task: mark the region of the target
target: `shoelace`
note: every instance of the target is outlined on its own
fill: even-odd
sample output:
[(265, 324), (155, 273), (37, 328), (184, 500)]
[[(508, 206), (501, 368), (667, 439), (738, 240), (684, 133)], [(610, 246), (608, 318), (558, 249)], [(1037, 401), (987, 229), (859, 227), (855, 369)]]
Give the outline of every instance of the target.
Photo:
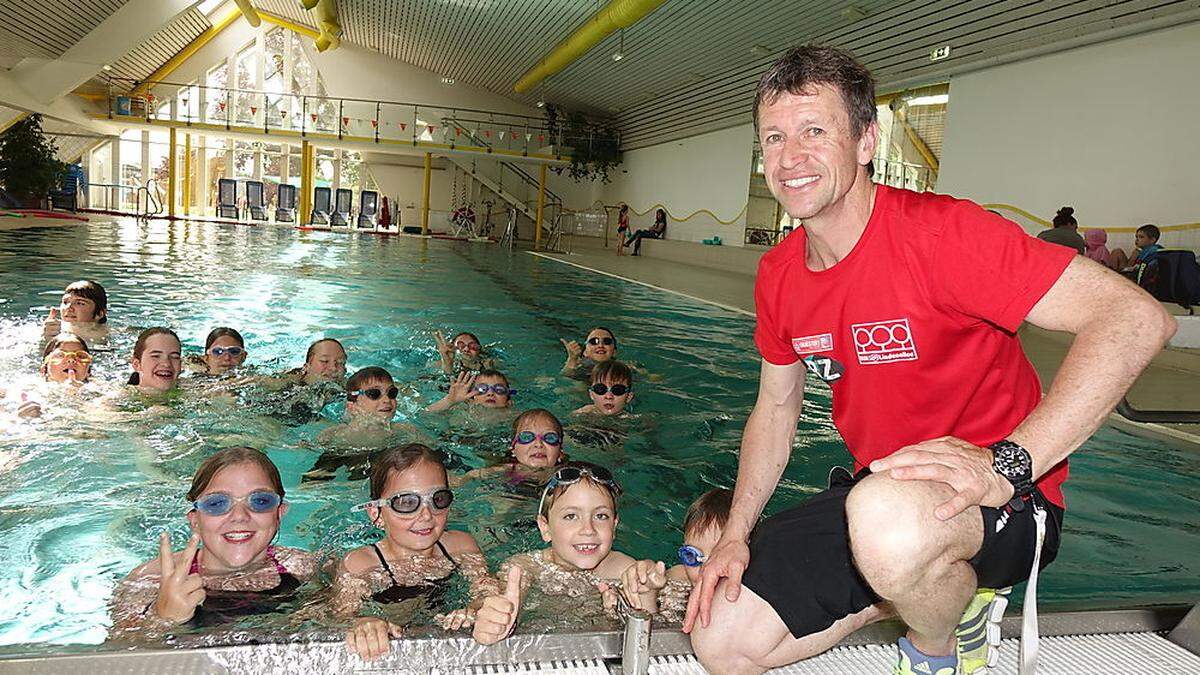
[(1037, 581), (1040, 564), (1040, 558), (1046, 530), (1047, 511), (1036, 504), (1036, 500), (1030, 500), (1034, 513), (1036, 528), (1035, 554), (1025, 593), (1022, 620), (1022, 630), (1020, 646), (1019, 669), (1020, 675), (1034, 675), (1037, 667), (1039, 644), (1039, 636), (1037, 612)]

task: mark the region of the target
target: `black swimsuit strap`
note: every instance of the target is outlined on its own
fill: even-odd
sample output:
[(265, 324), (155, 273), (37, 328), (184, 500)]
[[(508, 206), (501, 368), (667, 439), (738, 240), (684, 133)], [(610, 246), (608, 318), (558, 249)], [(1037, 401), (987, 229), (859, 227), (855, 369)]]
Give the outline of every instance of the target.
[(459, 566), (457, 562), (448, 552), (440, 540), (436, 542), (436, 545), (441, 552), (452, 564), (453, 570), (457, 570)]
[(382, 566), (388, 574), (391, 579), (393, 587), (399, 585), (391, 569), (377, 544), (371, 544)]

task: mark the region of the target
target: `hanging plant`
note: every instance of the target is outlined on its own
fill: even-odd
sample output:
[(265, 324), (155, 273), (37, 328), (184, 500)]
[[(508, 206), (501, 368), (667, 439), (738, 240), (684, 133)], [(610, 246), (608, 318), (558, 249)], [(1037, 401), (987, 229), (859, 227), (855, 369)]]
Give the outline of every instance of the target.
[(57, 159), (57, 149), (53, 142), (43, 133), (40, 114), (31, 114), (5, 131), (0, 137), (0, 185), (14, 197), (27, 206), (38, 207), (49, 191), (58, 186), (67, 165)]
[(556, 106), (548, 104), (545, 109), (547, 132), (551, 137), (561, 137), (563, 146), (570, 149), (570, 162), (566, 169), (569, 176), (579, 182), (599, 179), (603, 183), (608, 183), (610, 171), (621, 162), (619, 135), (614, 127), (607, 123), (590, 119), (582, 113), (574, 112), (565, 113)]

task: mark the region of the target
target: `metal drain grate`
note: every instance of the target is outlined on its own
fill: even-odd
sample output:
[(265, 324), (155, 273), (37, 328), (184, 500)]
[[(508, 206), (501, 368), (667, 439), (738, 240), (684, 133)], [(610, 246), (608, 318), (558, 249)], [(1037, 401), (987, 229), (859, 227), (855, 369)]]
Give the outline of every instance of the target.
[[(1131, 633), (1073, 636), (1042, 637), (1038, 674), (1043, 675), (1088, 675), (1133, 672), (1146, 675), (1179, 675), (1185, 673), (1200, 673), (1200, 657), (1154, 633)], [(840, 647), (803, 662), (771, 671), (781, 675), (856, 675), (870, 673), (889, 674), (896, 658), (894, 644)], [(650, 675), (701, 675), (707, 672), (692, 655), (684, 656), (656, 657), (651, 660)], [(996, 675), (1016, 675), (1019, 640), (1003, 640), (1000, 663), (992, 672)]]
[(463, 670), (457, 672), (473, 675), (505, 675), (523, 673), (536, 673), (540, 675), (609, 675), (609, 670), (603, 661), (594, 659), (582, 660), (558, 661), (479, 666)]

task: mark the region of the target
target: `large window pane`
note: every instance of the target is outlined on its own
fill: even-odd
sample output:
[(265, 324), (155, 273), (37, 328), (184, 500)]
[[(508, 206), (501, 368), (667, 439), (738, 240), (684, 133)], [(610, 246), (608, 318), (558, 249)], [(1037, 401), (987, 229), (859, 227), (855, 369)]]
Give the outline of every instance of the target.
[(208, 71), (205, 82), (207, 88), (206, 93), (206, 120), (214, 122), (225, 123), (226, 117), (227, 93), (225, 89), (228, 85), (228, 65), (224, 62)]
[(263, 101), (261, 97), (251, 92), (256, 89), (259, 60), (259, 55), (253, 44), (238, 53), (235, 61), (236, 75), (236, 88), (240, 90), (237, 96), (236, 120), (242, 124), (254, 124)]

